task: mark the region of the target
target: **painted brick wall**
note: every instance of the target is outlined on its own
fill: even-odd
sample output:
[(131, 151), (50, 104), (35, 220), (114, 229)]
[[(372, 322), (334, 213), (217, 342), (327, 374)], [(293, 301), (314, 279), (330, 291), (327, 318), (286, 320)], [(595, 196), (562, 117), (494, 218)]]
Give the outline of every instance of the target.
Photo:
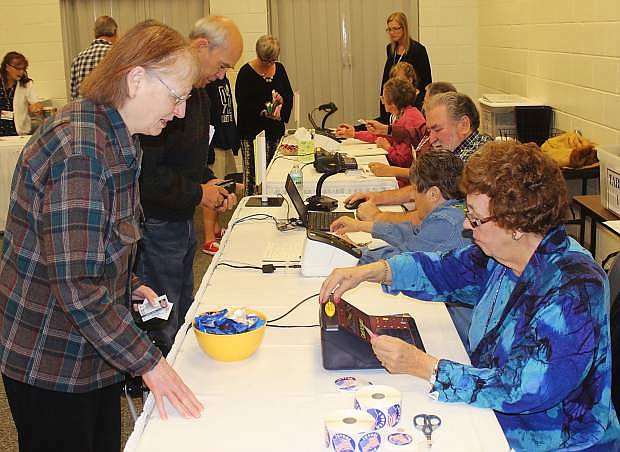
[(588, 137), (600, 144), (612, 143), (620, 144), (620, 2), (616, 0), (594, 0), (587, 2), (579, 0), (479, 0), (479, 64), (478, 71), (480, 92), (505, 92), (523, 95), (552, 106), (555, 110), (555, 126), (564, 130), (579, 129)]
[(433, 80), (438, 81), (442, 80), (454, 83), (458, 90), (469, 95), (474, 99), (478, 97), (478, 0), (419, 0), (420, 40), (427, 48), (432, 68)]
[(236, 74), (239, 68), (248, 61), (255, 57), (255, 44), (258, 38), (263, 35), (268, 33), (267, 6), (267, 0), (210, 0), (210, 14), (226, 16), (234, 20), (242, 32), (244, 43), (244, 51), (234, 71), (230, 71), (228, 76), (233, 86), (236, 79)]
[(40, 97), (50, 99), (54, 105), (58, 106), (66, 104), (66, 88), (59, 0), (0, 0), (0, 15), (3, 19), (0, 23), (0, 59), (9, 51), (17, 51), (24, 54), (29, 61), (28, 75), (34, 80), (36, 92)]

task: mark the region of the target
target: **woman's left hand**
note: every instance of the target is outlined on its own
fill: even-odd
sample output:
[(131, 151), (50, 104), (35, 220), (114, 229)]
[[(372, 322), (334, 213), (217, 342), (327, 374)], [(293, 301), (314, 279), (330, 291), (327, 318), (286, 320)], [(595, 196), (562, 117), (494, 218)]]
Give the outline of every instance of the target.
[(401, 374), (410, 374), (425, 379), (429, 379), (438, 360), (434, 357), (425, 353), (416, 347), (398, 338), (385, 335), (371, 337), (371, 342), (374, 353), (382, 364), (390, 373)]
[(35, 114), (41, 114), (43, 109), (43, 107), (41, 103), (37, 102), (29, 105), (29, 112)]

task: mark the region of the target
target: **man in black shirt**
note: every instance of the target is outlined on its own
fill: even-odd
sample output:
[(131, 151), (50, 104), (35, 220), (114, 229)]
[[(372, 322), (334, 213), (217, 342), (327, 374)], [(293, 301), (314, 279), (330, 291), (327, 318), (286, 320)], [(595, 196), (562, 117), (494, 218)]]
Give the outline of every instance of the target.
[[(221, 211), (233, 208), (236, 203), (235, 195), (214, 184), (219, 181), (207, 167), (209, 139), (210, 102), (205, 87), (207, 83), (224, 77), (227, 70), (233, 68), (242, 53), (243, 43), (239, 28), (229, 19), (218, 16), (208, 16), (197, 21), (189, 36), (201, 65), (201, 73), (186, 103), (185, 118), (175, 118), (158, 137), (141, 137), (141, 143), (144, 150), (140, 180), (141, 200), (145, 216), (143, 231), (142, 250), (137, 267), (137, 275), (160, 295), (166, 294), (174, 306), (169, 319), (163, 328), (150, 331), (151, 336), (166, 354), (193, 301), (193, 260), (196, 248), (193, 220), (195, 210), (198, 205)], [(177, 102), (185, 102), (177, 94), (171, 91)]]

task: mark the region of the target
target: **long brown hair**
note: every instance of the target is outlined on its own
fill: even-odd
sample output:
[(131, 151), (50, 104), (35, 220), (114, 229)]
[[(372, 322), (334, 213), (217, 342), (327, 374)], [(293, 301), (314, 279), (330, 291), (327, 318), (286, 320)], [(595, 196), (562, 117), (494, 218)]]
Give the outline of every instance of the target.
[[(410, 47), (411, 39), (409, 31), (408, 24), (407, 16), (402, 12), (394, 12), (388, 16), (386, 23), (387, 24), (392, 21), (395, 21), (402, 27), (403, 35), (405, 39), (405, 45), (404, 52), (407, 53)], [(392, 55), (396, 53), (396, 44), (393, 42), (390, 43)]]
[(11, 65), (16, 59), (20, 63), (24, 65), (25, 69), (22, 77), (19, 81), (19, 84), (24, 88), (32, 79), (29, 78), (27, 73), (28, 61), (24, 55), (16, 51), (12, 51), (7, 53), (4, 57), (0, 66), (0, 75), (2, 78), (3, 82), (8, 82), (7, 65)]
[(103, 104), (121, 108), (128, 96), (128, 89), (126, 81), (127, 74), (134, 68), (139, 66), (147, 70), (155, 70), (166, 73), (180, 58), (191, 60), (190, 64), (184, 66), (193, 83), (198, 73), (197, 63), (194, 56), (190, 52), (187, 41), (180, 33), (168, 26), (152, 20), (148, 20), (138, 24), (130, 29), (110, 50), (102, 60), (80, 85), (80, 92), (81, 96), (99, 104)]

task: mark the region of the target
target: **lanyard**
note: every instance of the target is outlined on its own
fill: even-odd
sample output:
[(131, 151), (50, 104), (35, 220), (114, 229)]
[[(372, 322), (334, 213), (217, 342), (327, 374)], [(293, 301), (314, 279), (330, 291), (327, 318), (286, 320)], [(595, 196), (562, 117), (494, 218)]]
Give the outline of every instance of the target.
[(2, 84), (3, 91), (4, 97), (7, 102), (7, 108), (12, 110), (11, 100), (10, 102), (10, 100), (12, 96), (8, 94), (4, 81), (4, 78), (0, 76), (0, 77)]

